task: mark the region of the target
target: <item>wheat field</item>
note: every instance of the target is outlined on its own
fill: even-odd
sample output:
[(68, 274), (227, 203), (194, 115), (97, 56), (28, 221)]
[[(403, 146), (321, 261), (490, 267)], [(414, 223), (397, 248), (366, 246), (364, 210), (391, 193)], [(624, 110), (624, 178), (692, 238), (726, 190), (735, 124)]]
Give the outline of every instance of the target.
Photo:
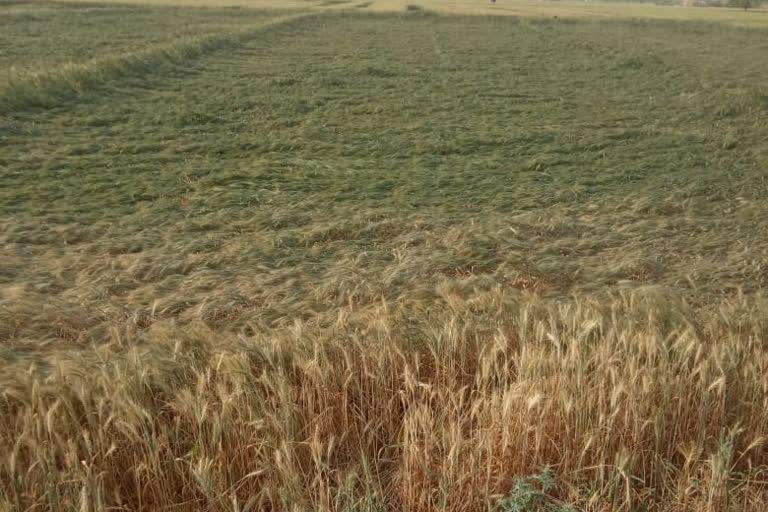
[(765, 13), (618, 4), (422, 2), (256, 2), (240, 7), (183, 3), (0, 2), (0, 443), (0, 511), (236, 511), (761, 512), (768, 507), (768, 173)]

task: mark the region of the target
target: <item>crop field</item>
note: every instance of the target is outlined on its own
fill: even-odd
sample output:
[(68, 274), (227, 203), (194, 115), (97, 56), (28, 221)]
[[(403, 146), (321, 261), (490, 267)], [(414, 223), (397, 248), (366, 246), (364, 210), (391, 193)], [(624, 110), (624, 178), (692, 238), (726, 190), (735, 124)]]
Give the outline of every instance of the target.
[(532, 2), (396, 4), (392, 1), (255, 3), (246, 7), (181, 0), (169, 5), (0, 1), (0, 419), (0, 511), (57, 510), (194, 511), (670, 511), (765, 511), (768, 503), (768, 16), (765, 11)]

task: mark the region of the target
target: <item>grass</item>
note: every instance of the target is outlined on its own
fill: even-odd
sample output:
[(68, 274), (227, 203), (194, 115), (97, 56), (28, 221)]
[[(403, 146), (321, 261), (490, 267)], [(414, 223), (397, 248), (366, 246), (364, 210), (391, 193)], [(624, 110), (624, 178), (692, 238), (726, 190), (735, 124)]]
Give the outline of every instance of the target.
[[(0, 89), (0, 113), (11, 113), (20, 109), (55, 107), (71, 97), (93, 88), (125, 79), (140, 79), (147, 74), (155, 74), (164, 67), (181, 64), (217, 49), (230, 48), (259, 35), (270, 27), (282, 25), (291, 18), (277, 17), (249, 29), (235, 32), (215, 33), (205, 36), (181, 37), (166, 43), (124, 53), (95, 57), (84, 62), (68, 62), (62, 65), (46, 67), (38, 71), (17, 72), (13, 67), (4, 88)], [(255, 18), (249, 15), (252, 24)]]
[[(40, 72), (74, 62), (80, 63), (101, 57), (144, 51), (149, 47), (162, 46), (186, 38), (233, 32), (280, 15), (279, 11), (260, 11), (225, 9), (188, 9), (172, 7), (139, 7), (115, 4), (89, 4), (78, 6), (64, 3), (36, 2), (0, 4), (0, 42), (5, 50), (0, 55), (0, 80), (8, 79), (10, 73)], [(63, 30), (64, 25), (71, 29)]]
[[(416, 5), (427, 11), (451, 14), (468, 15), (527, 17), (542, 18), (613, 19), (645, 19), (708, 22), (713, 23), (765, 28), (768, 24), (768, 11), (764, 8), (747, 13), (737, 8), (695, 8), (678, 5), (656, 5), (665, 3), (678, 4), (683, 2), (626, 2), (562, 0), (558, 1), (510, 0), (497, 0), (497, 2), (469, 0), (422, 0), (415, 4), (408, 0), (375, 0), (366, 7), (371, 10), (383, 12), (397, 12), (406, 9), (408, 5)], [(173, 2), (185, 2), (194, 0), (167, 0)]]
[[(2, 34), (37, 63), (11, 58), (3, 65), (25, 70), (0, 89), (0, 413), (6, 421), (0, 432), (0, 509), (362, 510), (764, 510), (768, 501), (766, 304), (768, 237), (765, 52), (763, 30), (720, 23), (646, 19), (447, 16), (424, 11), (376, 12), (375, 4), (347, 12), (303, 12), (50, 4), (12, 4), (15, 19)], [(90, 30), (114, 47), (75, 60), (81, 42), (70, 28), (109, 18), (125, 45), (94, 25)], [(33, 27), (44, 27), (49, 38), (22, 38)]]
[[(132, 4), (149, 6), (182, 7), (207, 7), (270, 10), (276, 9), (325, 11), (332, 10), (364, 10), (368, 12), (400, 13), (410, 8), (445, 14), (545, 18), (640, 20), (692, 21), (759, 28), (768, 28), (768, 11), (766, 7), (751, 9), (747, 14), (741, 8), (710, 8), (686, 7), (673, 0), (665, 0), (655, 3), (648, 1), (633, 1), (627, 2), (584, 0), (499, 0), (493, 4), (488, 0), (401, 0), (282, 0), (278, 2), (271, 0), (250, 0), (243, 2), (232, 0), (133, 0)], [(86, 3), (104, 4), (104, 0), (82, 0)], [(73, 0), (49, 0), (55, 5)]]

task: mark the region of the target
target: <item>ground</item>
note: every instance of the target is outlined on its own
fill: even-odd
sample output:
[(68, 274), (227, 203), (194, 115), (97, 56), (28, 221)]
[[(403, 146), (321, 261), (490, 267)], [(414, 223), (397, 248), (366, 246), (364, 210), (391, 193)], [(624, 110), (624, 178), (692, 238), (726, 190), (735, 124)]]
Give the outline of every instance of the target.
[[(151, 510), (161, 506), (221, 509), (257, 497), (260, 509), (395, 510), (481, 510), (492, 506), (520, 478), (552, 464), (560, 489), (547, 498), (552, 506), (604, 510), (719, 508), (737, 500), (745, 510), (764, 506), (766, 368), (764, 287), (768, 284), (768, 139), (764, 12), (609, 4), (420, 2), (416, 8), (390, 2), (304, 2), (195, 7), (183, 6), (0, 2), (0, 343), (6, 416), (12, 419), (0, 442), (14, 456), (0, 471), (0, 496), (10, 508), (55, 503)], [(164, 449), (131, 452), (138, 442)], [(467, 473), (458, 460), (482, 466)]]

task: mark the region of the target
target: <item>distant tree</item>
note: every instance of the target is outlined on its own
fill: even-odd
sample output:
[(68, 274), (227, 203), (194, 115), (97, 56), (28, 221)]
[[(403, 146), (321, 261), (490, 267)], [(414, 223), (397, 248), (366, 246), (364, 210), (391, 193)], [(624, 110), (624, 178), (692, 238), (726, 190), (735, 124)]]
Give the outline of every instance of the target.
[(750, 8), (756, 6), (758, 0), (728, 0), (728, 5), (734, 7), (743, 8), (745, 12)]

